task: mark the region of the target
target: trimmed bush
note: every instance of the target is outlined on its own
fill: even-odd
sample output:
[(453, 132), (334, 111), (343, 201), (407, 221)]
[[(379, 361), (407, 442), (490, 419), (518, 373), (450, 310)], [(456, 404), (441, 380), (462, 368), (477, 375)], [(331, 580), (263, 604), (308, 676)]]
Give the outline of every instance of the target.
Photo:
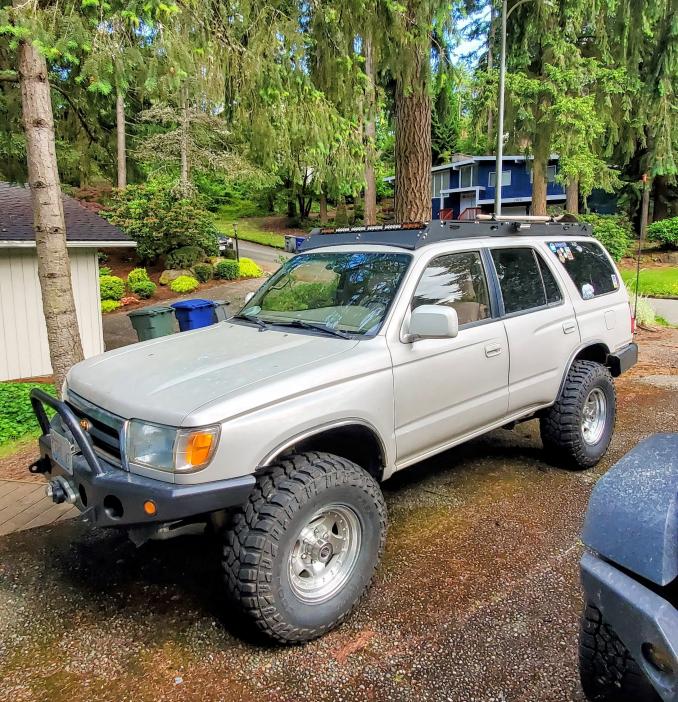
[(103, 267), (99, 267), (99, 276), (108, 276), (112, 275), (112, 270), (110, 267), (104, 266)]
[(101, 310), (103, 314), (108, 313), (116, 310), (123, 306), (120, 301), (107, 299), (101, 301)]
[(117, 301), (121, 300), (124, 295), (125, 289), (125, 284), (123, 280), (116, 276), (108, 275), (100, 276), (100, 296), (101, 300), (110, 300)]
[(615, 261), (619, 260), (626, 254), (630, 244), (632, 235), (631, 225), (628, 219), (622, 215), (608, 215), (587, 214), (578, 216), (580, 220), (591, 224), (594, 236), (607, 250)]
[(239, 274), (239, 267), (237, 261), (228, 259), (229, 260), (223, 260), (217, 263), (214, 268), (214, 274), (216, 278), (228, 280), (232, 280), (238, 278)]
[(137, 283), (144, 282), (148, 282), (150, 279), (145, 268), (136, 268), (131, 270), (127, 277), (127, 281), (130, 288)]
[(131, 291), (136, 295), (141, 298), (147, 299), (151, 297), (155, 294), (157, 286), (152, 281), (148, 280), (142, 280), (130, 285)]
[(32, 388), (40, 388), (51, 395), (55, 395), (54, 386), (50, 384), (32, 383), (14, 383), (2, 382), (0, 386), (0, 446), (6, 442), (18, 439), (33, 432), (37, 433), (39, 429), (37, 421), (32, 409), (29, 395)]
[(207, 263), (199, 263), (194, 265), (192, 270), (195, 276), (200, 282), (204, 283), (210, 281), (214, 276), (214, 270), (211, 264)]
[(674, 217), (653, 222), (647, 230), (649, 240), (662, 242), (665, 246), (674, 248), (678, 247), (678, 217)]
[(197, 246), (184, 246), (170, 252), (165, 259), (165, 264), (168, 269), (186, 269), (190, 268), (196, 264), (205, 260), (206, 256), (205, 251), (201, 248)]
[(190, 276), (180, 276), (168, 284), (172, 292), (181, 294), (193, 292), (199, 285), (199, 281)]
[(263, 276), (263, 271), (261, 267), (252, 260), (248, 258), (241, 258), (239, 264), (239, 269), (240, 277), (247, 278), (257, 278)]

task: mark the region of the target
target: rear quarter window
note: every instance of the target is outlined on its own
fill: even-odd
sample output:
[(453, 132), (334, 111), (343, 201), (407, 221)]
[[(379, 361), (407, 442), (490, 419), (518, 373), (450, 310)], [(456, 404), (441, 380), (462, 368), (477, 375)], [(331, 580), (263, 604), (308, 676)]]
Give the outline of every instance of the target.
[(555, 256), (564, 268), (576, 287), (582, 299), (589, 299), (617, 291), (621, 285), (618, 275), (601, 246), (597, 243), (589, 241), (571, 241), (569, 242), (548, 242), (548, 246), (553, 256)]

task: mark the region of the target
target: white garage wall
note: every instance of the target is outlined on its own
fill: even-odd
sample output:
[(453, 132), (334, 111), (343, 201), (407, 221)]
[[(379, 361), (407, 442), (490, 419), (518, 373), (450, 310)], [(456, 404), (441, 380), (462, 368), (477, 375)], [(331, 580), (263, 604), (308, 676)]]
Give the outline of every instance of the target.
[[(34, 248), (0, 248), (0, 381), (48, 375), (52, 372), (49, 356), (46, 330), (37, 271), (37, 259)], [(70, 248), (69, 252), (76, 309), (85, 358), (103, 352), (103, 338), (99, 299), (99, 285), (96, 249)]]

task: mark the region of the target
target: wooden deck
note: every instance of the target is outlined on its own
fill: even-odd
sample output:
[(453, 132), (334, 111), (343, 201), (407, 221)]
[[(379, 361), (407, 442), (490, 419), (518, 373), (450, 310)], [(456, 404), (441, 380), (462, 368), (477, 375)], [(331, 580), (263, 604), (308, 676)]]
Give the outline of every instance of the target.
[(56, 505), (45, 494), (45, 483), (40, 483), (9, 480), (0, 480), (0, 536), (14, 532), (39, 526), (47, 525), (77, 516), (78, 512), (74, 506), (66, 504)]

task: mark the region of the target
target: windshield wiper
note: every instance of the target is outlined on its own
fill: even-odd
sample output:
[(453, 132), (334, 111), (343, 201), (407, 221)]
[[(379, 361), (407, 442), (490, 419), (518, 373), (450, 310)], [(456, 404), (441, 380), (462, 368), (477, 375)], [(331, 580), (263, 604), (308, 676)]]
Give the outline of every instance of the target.
[(352, 336), (340, 330), (332, 328), (326, 325), (319, 323), (318, 324), (301, 320), (291, 320), (293, 321), (275, 322), (276, 325), (283, 326), (288, 326), (322, 332), (334, 336), (345, 339), (351, 339)]
[(246, 321), (257, 325), (260, 331), (264, 331), (269, 329), (269, 324), (257, 317), (243, 314), (237, 314), (232, 317), (232, 319), (237, 319)]

